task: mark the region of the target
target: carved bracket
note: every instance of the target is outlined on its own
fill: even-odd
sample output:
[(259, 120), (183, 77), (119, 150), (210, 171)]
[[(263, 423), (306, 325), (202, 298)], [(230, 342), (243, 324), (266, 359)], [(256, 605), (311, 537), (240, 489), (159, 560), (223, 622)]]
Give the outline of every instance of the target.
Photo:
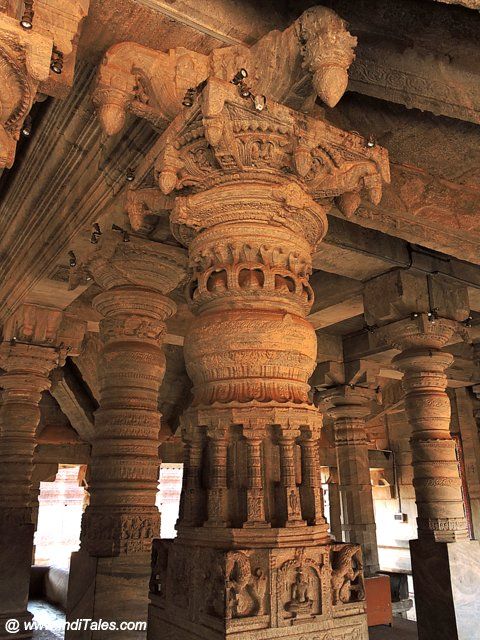
[[(309, 99), (313, 105), (316, 95), (330, 107), (335, 106), (345, 91), (348, 80), (348, 69), (354, 58), (353, 50), (357, 40), (347, 31), (345, 23), (336, 13), (325, 7), (318, 6), (308, 10), (284, 32), (272, 31), (250, 48), (240, 45), (216, 49), (208, 56), (182, 48), (173, 49), (166, 53), (152, 50), (134, 43), (123, 43), (113, 46), (107, 53), (99, 73), (97, 89), (94, 95), (103, 129), (109, 135), (114, 135), (123, 128), (127, 111), (148, 120), (154, 125), (163, 129), (178, 113), (186, 102), (186, 94), (195, 95), (198, 88), (209, 76), (231, 81), (241, 68), (247, 70), (249, 79), (239, 85), (246, 96), (257, 94), (261, 99), (257, 105), (262, 106), (264, 96), (298, 109)], [(251, 89), (247, 86), (247, 82), (253, 84)]]

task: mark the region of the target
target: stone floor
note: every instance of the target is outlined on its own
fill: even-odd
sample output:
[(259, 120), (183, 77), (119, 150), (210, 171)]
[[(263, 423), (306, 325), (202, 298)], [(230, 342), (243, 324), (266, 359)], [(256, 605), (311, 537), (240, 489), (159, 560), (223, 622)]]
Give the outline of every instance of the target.
[(369, 630), (369, 640), (418, 640), (417, 629), (416, 623), (411, 621), (400, 618), (394, 618), (393, 627), (385, 626), (381, 626), (371, 627)]
[(28, 605), (28, 609), (33, 615), (35, 621), (44, 629), (37, 629), (33, 634), (33, 640), (63, 640), (64, 636), (65, 612), (43, 600), (31, 600)]
[[(35, 631), (33, 635), (33, 640), (63, 640), (64, 634), (65, 615), (63, 611), (52, 605), (42, 600), (31, 600), (28, 607), (38, 624), (45, 628)], [(369, 628), (369, 640), (418, 640), (416, 627), (416, 623), (411, 621), (398, 618), (394, 618), (394, 622), (392, 627), (386, 626), (380, 626)]]

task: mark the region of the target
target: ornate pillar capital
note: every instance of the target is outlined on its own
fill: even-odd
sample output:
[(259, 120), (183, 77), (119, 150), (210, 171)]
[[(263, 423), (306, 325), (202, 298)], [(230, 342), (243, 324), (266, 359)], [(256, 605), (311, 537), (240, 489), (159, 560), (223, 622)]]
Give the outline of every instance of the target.
[(177, 247), (151, 241), (124, 233), (120, 234), (110, 230), (101, 234), (95, 252), (84, 267), (104, 290), (108, 290), (126, 288), (157, 292), (162, 295), (166, 295), (176, 288), (186, 277), (187, 260), (184, 251)]
[[(375, 345), (382, 345), (404, 351), (414, 350), (419, 352), (440, 349), (444, 347), (456, 336), (468, 341), (468, 330), (462, 323), (452, 319), (440, 317), (435, 317), (427, 313), (412, 313), (410, 317), (398, 320), (377, 328), (372, 333), (371, 342)], [(448, 358), (448, 353), (443, 355)]]
[(374, 389), (352, 385), (339, 385), (339, 386), (319, 391), (316, 397), (319, 408), (326, 414), (337, 420), (341, 418), (356, 418), (365, 419), (371, 412), (371, 403), (377, 400), (377, 393)]
[(8, 317), (4, 324), (2, 337), (4, 341), (0, 343), (0, 366), (7, 371), (12, 372), (22, 371), (44, 378), (48, 389), (48, 376), (53, 366), (63, 366), (66, 355), (79, 355), (86, 328), (86, 323), (58, 309), (23, 303)]
[[(226, 211), (230, 202), (245, 198), (246, 203), (259, 200), (257, 211), (240, 209), (236, 217), (246, 222), (267, 221), (286, 226), (292, 224), (294, 233), (298, 233), (297, 223), (304, 228), (303, 234), (311, 237), (313, 246), (320, 241), (326, 231), (324, 213), (332, 199), (364, 189), (375, 204), (381, 199), (383, 181), (390, 181), (387, 151), (379, 146), (369, 147), (363, 137), (355, 133), (342, 131), (324, 121), (291, 110), (281, 104), (269, 101), (260, 110), (241, 95), (237, 86), (211, 76), (190, 108), (182, 111), (162, 136), (152, 152), (155, 162), (155, 171), (161, 191), (166, 194), (188, 187), (194, 195), (223, 185), (225, 189), (221, 191)], [(284, 203), (291, 216), (281, 212), (274, 218), (266, 204), (270, 200)], [(195, 218), (190, 226), (201, 230), (206, 226)], [(241, 181), (248, 185), (241, 195), (236, 187)], [(227, 222), (235, 213), (233, 205), (223, 221)], [(171, 223), (177, 224), (175, 213)], [(181, 218), (182, 200), (178, 211)], [(180, 239), (183, 243), (189, 236)]]

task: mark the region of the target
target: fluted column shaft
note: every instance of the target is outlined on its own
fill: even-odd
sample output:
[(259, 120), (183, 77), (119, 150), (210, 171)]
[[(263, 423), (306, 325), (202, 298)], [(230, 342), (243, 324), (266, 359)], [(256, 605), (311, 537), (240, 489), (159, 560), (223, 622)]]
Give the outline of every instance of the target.
[(393, 360), (398, 368), (404, 372), (405, 408), (412, 430), (411, 443), (414, 484), (418, 514), (417, 521), (419, 538), (427, 537), (446, 542), (468, 538), (461, 484), (455, 445), (450, 433), (450, 424), (451, 412), (450, 401), (446, 392), (447, 378), (445, 371), (453, 362), (453, 356), (438, 349), (411, 348), (404, 351)]
[(227, 494), (227, 448), (226, 433), (224, 429), (220, 428), (212, 431), (208, 444), (210, 464), (209, 485), (207, 492), (207, 507), (208, 519), (204, 526), (227, 526), (226, 504)]

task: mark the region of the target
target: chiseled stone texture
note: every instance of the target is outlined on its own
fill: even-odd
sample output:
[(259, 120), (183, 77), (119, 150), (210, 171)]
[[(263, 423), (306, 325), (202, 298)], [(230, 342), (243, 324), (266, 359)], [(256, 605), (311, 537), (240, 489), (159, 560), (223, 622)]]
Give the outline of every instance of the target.
[(478, 586), (480, 582), (480, 543), (476, 541), (466, 541), (451, 543), (442, 543), (425, 540), (412, 540), (410, 544), (412, 559), (415, 596), (418, 621), (418, 640), (480, 640), (480, 604), (478, 598)]
[(364, 610), (364, 585), (361, 575), (354, 585), (346, 579), (352, 567), (351, 560), (359, 563), (360, 551), (358, 546), (340, 544), (322, 545), (308, 548), (252, 549), (225, 551), (209, 548), (184, 549), (181, 545), (172, 545), (171, 541), (159, 540), (154, 542), (154, 563), (152, 577), (148, 626), (149, 637), (173, 640), (220, 640), (227, 637), (233, 640), (273, 638), (277, 639), (362, 640), (367, 637), (366, 619), (362, 614)]
[[(150, 553), (142, 553), (102, 558), (91, 557), (85, 550), (72, 554), (67, 613), (67, 620), (90, 619), (120, 622), (125, 621), (147, 621), (147, 602), (144, 595), (148, 584), (150, 573)], [(145, 639), (145, 631), (93, 631), (83, 629), (79, 631), (72, 630), (66, 631), (66, 638), (80, 640), (100, 638), (104, 640), (116, 639), (129, 640)]]

